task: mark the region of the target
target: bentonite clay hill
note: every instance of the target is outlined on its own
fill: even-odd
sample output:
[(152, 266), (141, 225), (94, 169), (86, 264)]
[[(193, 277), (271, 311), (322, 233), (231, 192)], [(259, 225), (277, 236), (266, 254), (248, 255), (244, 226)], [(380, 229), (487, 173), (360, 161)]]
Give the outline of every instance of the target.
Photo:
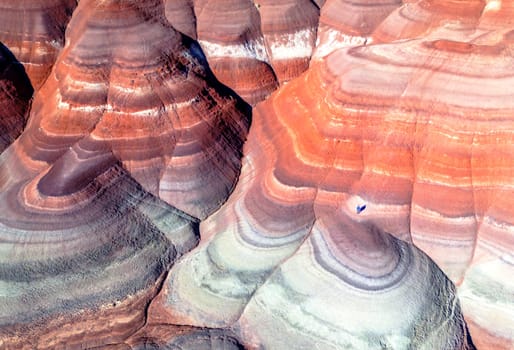
[(514, 1), (409, 1), (197, 0), (30, 0), (16, 1), (0, 0), (0, 313), (0, 349), (422, 349), (429, 350), (514, 349), (514, 92)]

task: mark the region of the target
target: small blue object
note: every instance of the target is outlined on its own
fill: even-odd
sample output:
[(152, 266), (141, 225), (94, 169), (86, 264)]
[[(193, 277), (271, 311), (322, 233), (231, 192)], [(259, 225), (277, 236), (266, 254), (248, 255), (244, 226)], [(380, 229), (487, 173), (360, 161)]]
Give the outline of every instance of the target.
[(366, 209), (366, 205), (364, 204), (362, 205), (357, 205), (356, 209), (356, 213), (359, 214)]

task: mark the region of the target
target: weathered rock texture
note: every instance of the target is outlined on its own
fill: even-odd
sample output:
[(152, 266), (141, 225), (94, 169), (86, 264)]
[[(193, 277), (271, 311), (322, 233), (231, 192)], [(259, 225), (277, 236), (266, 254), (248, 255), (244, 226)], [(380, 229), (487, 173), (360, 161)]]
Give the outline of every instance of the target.
[(22, 0), (16, 1), (0, 0), (0, 39), (13, 53), (19, 61), (23, 63), (34, 88), (39, 89), (46, 79), (60, 51), (64, 45), (64, 34), (66, 26), (77, 3), (77, 0)]
[[(245, 149), (244, 165), (239, 183), (226, 205), (200, 225), (203, 244), (171, 269), (165, 290), (151, 308), (168, 310), (162, 317), (172, 323), (211, 327), (232, 327), (240, 332), (242, 338), (252, 346), (278, 349), (293, 343), (295, 347), (311, 348), (316, 344), (323, 344), (323, 348), (378, 348), (385, 346), (400, 348), (468, 349), (466, 331), (453, 286), (426, 256), (406, 243), (397, 240), (385, 232), (390, 232), (410, 242), (408, 214), (411, 197), (403, 191), (413, 185), (401, 172), (397, 178), (379, 170), (397, 156), (400, 161), (413, 152), (409, 143), (396, 128), (405, 128), (405, 122), (390, 122), (392, 146), (382, 142), (378, 115), (355, 113), (356, 106), (339, 102), (344, 96), (342, 79), (333, 61), (338, 56), (330, 56), (321, 64), (314, 65), (303, 77), (290, 83), (256, 108), (252, 128)], [(355, 213), (355, 206), (366, 203), (368, 208), (360, 214)], [(371, 321), (373, 313), (384, 315), (375, 323)], [(409, 167), (397, 162), (396, 172)], [(282, 337), (272, 337), (277, 328)], [(399, 311), (406, 303), (409, 312)], [(338, 309), (336, 300), (345, 300)]]
[[(15, 181), (2, 188), (0, 203), (2, 215), (0, 222), (1, 246), (0, 274), (2, 290), (0, 297), (1, 345), (7, 348), (54, 348), (58, 346), (74, 346), (89, 347), (122, 340), (145, 323), (145, 306), (156, 293), (156, 285), (170, 266), (180, 255), (194, 247), (197, 241), (197, 224), (194, 219), (162, 202), (146, 192), (109, 156), (82, 143), (72, 149), (50, 168), (31, 180)], [(76, 181), (68, 182), (59, 194), (48, 192), (63, 171), (69, 171)]]
[[(66, 44), (49, 76), (35, 97), (26, 131), (0, 157), (0, 347), (25, 349), (67, 347), (91, 347), (120, 342), (141, 328), (146, 322), (146, 307), (159, 289), (165, 275), (177, 258), (194, 247), (198, 241), (198, 221), (221, 205), (234, 185), (239, 172), (241, 148), (246, 135), (249, 121), (248, 106), (215, 80), (197, 46), (172, 28), (164, 17), (164, 8), (160, 2), (105, 1), (81, 0), (67, 30)], [(2, 102), (16, 104), (16, 108), (27, 108), (9, 85)], [(8, 113), (7, 117), (19, 117), (20, 113)]]
[(232, 332), (219, 329), (204, 329), (185, 326), (179, 326), (160, 324), (147, 324), (145, 327), (119, 345), (114, 346), (108, 349), (129, 349), (136, 350), (151, 349), (176, 350), (180, 349), (203, 350), (223, 349), (224, 350), (244, 350), (245, 348), (237, 339), (237, 337)]
[(326, 56), (336, 49), (344, 47), (351, 47), (365, 45), (372, 42), (371, 37), (375, 30), (389, 15), (393, 11), (402, 5), (402, 0), (381, 0), (372, 2), (365, 0), (327, 0), (321, 10), (318, 33), (318, 40), (314, 55), (317, 58)]
[(302, 73), (308, 66), (316, 39), (319, 12), (319, 8), (309, 0), (194, 0), (166, 0), (166, 15), (171, 24), (178, 30), (192, 38), (197, 39), (209, 61), (211, 67), (218, 79), (235, 91), (249, 103), (254, 104), (262, 100), (277, 88), (278, 84), (288, 81)]
[(241, 147), (246, 135), (249, 122), (245, 104), (214, 79), (195, 44), (187, 41), (166, 22), (163, 5), (158, 1), (147, 2), (113, 1), (82, 1), (76, 10), (67, 32), (67, 44), (63, 50), (55, 67), (34, 102), (27, 132), (20, 141), (26, 153), (39, 160), (51, 163), (58, 159), (74, 144), (85, 137), (108, 149), (146, 190), (193, 216), (203, 218), (221, 205), (234, 185), (239, 171)]
[[(514, 4), (510, 1), (335, 1), (81, 0), (67, 27), (65, 45), (34, 100), (25, 132), (0, 155), (0, 348), (102, 347), (112, 349), (201, 349), (205, 348), (248, 349), (514, 349), (514, 176), (513, 31)], [(27, 100), (2, 99), (15, 108), (27, 108)], [(255, 106), (248, 136), (249, 108), (233, 91)], [(68, 3), (59, 3), (56, 14), (68, 11)]]

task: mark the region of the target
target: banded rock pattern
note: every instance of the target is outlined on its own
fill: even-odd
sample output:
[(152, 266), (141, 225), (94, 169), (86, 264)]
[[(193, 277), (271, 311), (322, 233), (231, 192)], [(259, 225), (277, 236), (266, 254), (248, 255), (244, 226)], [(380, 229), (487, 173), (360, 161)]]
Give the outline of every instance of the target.
[(384, 20), (388, 19), (389, 14), (400, 7), (403, 8), (401, 0), (382, 0), (370, 2), (365, 0), (350, 1), (348, 0), (327, 0), (321, 9), (317, 42), (314, 57), (319, 58), (324, 57), (339, 48), (346, 47), (353, 47), (367, 44), (373, 42), (372, 36), (375, 30)]
[(316, 42), (318, 21), (319, 17), (319, 9), (309, 1), (305, 0), (291, 0), (285, 1), (262, 0), (256, 1), (261, 18), (261, 27), (270, 63), (273, 69), (279, 83), (287, 82), (303, 73), (308, 67), (311, 55)]
[(291, 348), (300, 349), (318, 348), (329, 349), (468, 349), (473, 347), (467, 340), (465, 326), (453, 286), (429, 258), (411, 245), (396, 239), (367, 223), (359, 223), (343, 213), (318, 218), (309, 237), (294, 255), (277, 268), (263, 286), (258, 289), (245, 309), (237, 327), (241, 330), (242, 338), (269, 349)]
[[(243, 168), (239, 183), (229, 200), (221, 210), (201, 224), (202, 244), (172, 268), (166, 288), (152, 304), (151, 313), (161, 312), (168, 322), (208, 327), (235, 327), (245, 341), (255, 347), (282, 348), (288, 343), (300, 348), (312, 348), (316, 343), (328, 348), (381, 348), (381, 346), (456, 349), (473, 348), (468, 342), (464, 324), (452, 285), (424, 254), (384, 233), (384, 227), (393, 230), (400, 225), (392, 220), (380, 220), (380, 212), (372, 209), (362, 216), (354, 213), (357, 198), (350, 190), (363, 171), (362, 145), (350, 138), (363, 137), (357, 121), (340, 118), (335, 113), (312, 113), (321, 107), (316, 101), (328, 101), (319, 94), (333, 93), (330, 89), (318, 89), (331, 81), (322, 81), (330, 73), (318, 66), (301, 79), (297, 79), (281, 89), (268, 102), (258, 105), (246, 148)], [(366, 329), (364, 320), (352, 328), (356, 317), (365, 320), (378, 313), (384, 316), (384, 324), (371, 324)], [(340, 310), (336, 306), (342, 295), (348, 295), (356, 309), (344, 311), (349, 306), (343, 302)], [(399, 314), (400, 306), (392, 301), (407, 300), (408, 312)], [(374, 309), (372, 301), (383, 297), (385, 301)], [(388, 212), (387, 205), (376, 203), (376, 207)], [(363, 202), (373, 200), (362, 195)], [(279, 328), (281, 337), (274, 336)], [(431, 299), (436, 294), (441, 300)], [(428, 285), (441, 289), (431, 290)], [(425, 317), (433, 322), (424, 322)]]
[(24, 66), (34, 88), (38, 90), (47, 78), (58, 55), (64, 44), (64, 31), (73, 11), (77, 4), (77, 0), (22, 0), (18, 1), (0, 0), (0, 41), (4, 43)]
[(432, 37), (442, 39), (461, 41), (471, 41), (474, 37), (484, 33), (478, 27), (482, 17), (486, 17), (490, 10), (485, 1), (479, 0), (466, 1), (454, 0), (449, 1), (429, 0), (408, 2), (391, 13), (376, 29), (373, 33), (371, 41), (376, 42), (392, 42), (400, 40), (413, 39), (420, 39)]
[[(410, 212), (410, 226), (413, 242), (431, 256), (459, 286), (459, 296), (477, 348), (511, 349), (514, 345), (514, 287), (504, 278), (514, 272), (512, 261), (513, 214), (511, 196), (514, 171), (512, 134), (514, 130), (511, 102), (512, 98), (503, 87), (510, 85), (512, 40), (509, 34), (514, 26), (509, 20), (512, 9), (512, 2), (419, 1), (402, 7), (390, 16), (375, 32), (376, 42), (412, 38), (421, 38), (414, 43), (395, 44), (396, 49), (381, 57), (373, 51), (375, 66), (386, 61), (393, 62), (396, 67), (403, 66), (415, 68), (402, 79), (397, 76), (391, 80), (392, 72), (386, 73), (383, 85), (391, 89), (395, 81), (400, 82), (397, 94), (402, 90), (402, 99), (408, 108), (418, 105), (416, 127), (419, 131), (419, 108), (423, 108), (431, 130), (419, 144), (446, 145), (420, 151), (434, 158), (423, 166), (414, 158), (415, 177)], [(368, 74), (376, 74), (384, 69), (369, 69)], [(423, 96), (424, 103), (414, 102), (416, 96)], [(401, 100), (393, 103), (402, 108)]]
[[(374, 45), (340, 49), (318, 62), (314, 62), (307, 73), (282, 88), (267, 101), (257, 106), (251, 133), (245, 149), (245, 161), (240, 182), (233, 195), (221, 210), (202, 224), (203, 245), (172, 268), (164, 303), (170, 307), (169, 316), (172, 321), (200, 325), (225, 326), (248, 323), (252, 325), (279, 317), (298, 335), (315, 326), (303, 328), (287, 318), (279, 306), (270, 306), (272, 295), (285, 294), (294, 279), (274, 275), (297, 260), (316, 233), (311, 227), (326, 216), (334, 218), (341, 205), (349, 213), (364, 202), (368, 208), (352, 219), (375, 225), (379, 232), (387, 232), (424, 250), (459, 287), (465, 317), (469, 321), (471, 334), (480, 348), (511, 348), (513, 344), (513, 290), (510, 282), (500, 280), (514, 273), (512, 262), (512, 182), (514, 178), (512, 98), (506, 86), (510, 86), (511, 42), (506, 30), (479, 37), (456, 30), (480, 19), (467, 18), (451, 28), (434, 28), (428, 38), (397, 42), (393, 45)], [(220, 318), (216, 305), (223, 305), (226, 317)], [(453, 40), (439, 39), (438, 35), (451, 32)], [(332, 308), (335, 303), (326, 302), (325, 308)], [(494, 285), (494, 294), (485, 290)], [(246, 311), (254, 313), (247, 321)], [(271, 283), (273, 292), (265, 293)], [(424, 346), (435, 347), (428, 341)]]
[(109, 350), (120, 349), (126, 350), (130, 349), (135, 350), (143, 349), (154, 350), (176, 350), (180, 349), (209, 350), (217, 349), (224, 350), (244, 350), (245, 348), (237, 339), (237, 338), (232, 332), (219, 329), (204, 329), (185, 326), (178, 326), (162, 324), (147, 324), (144, 328), (139, 331), (121, 344), (108, 347)]
[[(107, 346), (111, 349), (214, 347), (238, 348), (359, 349), (511, 349), (514, 345), (514, 284), (505, 277), (514, 274), (512, 193), (514, 174), (511, 80), (512, 55), (511, 1), (381, 1), (370, 4), (360, 1), (179, 1), (81, 0), (68, 27), (65, 46), (43, 88), (37, 94), (26, 132), (0, 156), (0, 261), (1, 347)], [(285, 84), (256, 108), (239, 175), (241, 148), (248, 126), (247, 106), (214, 78), (214, 74), (252, 104), (264, 98), (280, 84), (306, 70), (315, 37), (318, 8), (322, 5), (317, 52), (307, 72)]]
[(164, 276), (176, 259), (196, 245), (198, 240), (198, 218), (206, 216), (224, 201), (239, 175), (241, 149), (248, 127), (248, 106), (214, 79), (198, 47), (168, 25), (161, 2), (106, 1), (82, 0), (74, 14), (67, 31), (66, 45), (46, 82), (36, 95), (26, 130), (0, 157), (0, 347), (28, 349), (66, 347), (93, 347), (119, 342), (136, 332), (146, 321), (146, 307), (159, 289)]
[(239, 173), (242, 143), (245, 139), (249, 123), (248, 108), (243, 102), (218, 83), (209, 71), (198, 48), (169, 26), (164, 16), (164, 9), (160, 1), (147, 1), (141, 5), (134, 1), (81, 1), (67, 31), (67, 43), (51, 75), (35, 100), (27, 132), (19, 142), (25, 152), (37, 160), (51, 164), (80, 139), (90, 136), (91, 142), (105, 143), (114, 155), (137, 181), (149, 192), (193, 216), (203, 218), (220, 206), (229, 194)]
[(273, 1), (269, 0), (221, 0), (211, 1), (207, 0), (185, 1), (166, 0), (166, 15), (171, 24), (178, 30), (191, 37), (198, 40), (217, 78), (236, 92), (248, 103), (254, 104), (262, 100), (277, 88), (278, 84), (291, 80), (307, 69), (312, 52), (315, 44), (319, 13), (319, 8), (309, 0), (294, 1), (290, 0)]
[(80, 346), (96, 346), (123, 339), (137, 330), (145, 321), (145, 306), (154, 295), (163, 275), (180, 255), (194, 247), (197, 243), (198, 227), (195, 219), (171, 207), (143, 190), (112, 157), (93, 143), (84, 141), (72, 148), (53, 165), (32, 179), (14, 180), (1, 188), (0, 209), (2, 213), (0, 220), (0, 283), (2, 292), (0, 296), (0, 338), (2, 347), (29, 349)]

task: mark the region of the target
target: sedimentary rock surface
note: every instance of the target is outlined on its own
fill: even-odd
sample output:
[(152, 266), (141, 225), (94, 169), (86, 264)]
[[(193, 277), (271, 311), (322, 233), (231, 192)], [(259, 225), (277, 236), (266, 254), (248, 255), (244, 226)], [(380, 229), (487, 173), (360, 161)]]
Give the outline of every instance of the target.
[(241, 148), (246, 136), (249, 121), (247, 105), (216, 81), (210, 72), (197, 45), (186, 40), (166, 22), (161, 1), (146, 1), (143, 5), (128, 1), (82, 1), (76, 11), (67, 32), (67, 44), (46, 83), (35, 100), (27, 132), (20, 142), (26, 153), (37, 159), (50, 163), (62, 156), (70, 146), (88, 135), (92, 142), (104, 143), (134, 178), (148, 191), (193, 216), (203, 218), (221, 205), (234, 185), (239, 171)]
[[(0, 273), (2, 292), (0, 296), (0, 333), (1, 345), (10, 348), (25, 348), (65, 346), (95, 346), (122, 339), (141, 327), (145, 321), (144, 307), (156, 292), (156, 285), (176, 258), (196, 245), (198, 229), (195, 219), (157, 199), (141, 188), (105, 149), (100, 149), (91, 141), (83, 141), (73, 147), (50, 167), (32, 179), (12, 180), (3, 184), (0, 199), (0, 226), (1, 252)], [(107, 329), (110, 335), (104, 336)]]
[[(357, 349), (409, 348), (420, 349), (468, 349), (471, 345), (467, 342), (464, 322), (452, 284), (427, 256), (408, 244), (397, 240), (367, 223), (357, 223), (342, 212), (328, 217), (322, 216), (318, 218), (308, 238), (292, 256), (277, 268), (256, 292), (246, 307), (237, 325), (244, 339), (250, 343), (272, 349), (290, 348)], [(278, 332), (280, 337), (273, 336)]]
[[(325, 97), (336, 93), (340, 83), (326, 65), (319, 65), (300, 79), (293, 81), (256, 109), (251, 132), (245, 148), (245, 159), (239, 183), (226, 205), (201, 225), (203, 244), (171, 269), (165, 289), (149, 309), (157, 314), (160, 309), (169, 310), (161, 317), (172, 323), (211, 327), (234, 327), (245, 341), (257, 347), (281, 348), (287, 344), (308, 348), (320, 343), (326, 348), (379, 348), (383, 346), (399, 347), (468, 349), (465, 327), (452, 285), (425, 255), (386, 233), (391, 232), (408, 241), (401, 213), (402, 206), (408, 205), (409, 197), (404, 197), (407, 204), (402, 204), (402, 179), (378, 179), (389, 192), (387, 201), (381, 198), (375, 202), (371, 192), (373, 181), (359, 188), (359, 179), (364, 182), (367, 155), (363, 155), (363, 133), (359, 127), (365, 128), (363, 116), (346, 114), (338, 118), (337, 110), (324, 109), (317, 101), (326, 101), (326, 107), (337, 105)], [(363, 325), (365, 320), (378, 313), (391, 316), (380, 324)], [(336, 309), (338, 298), (351, 300), (356, 309)], [(405, 300), (410, 310), (403, 316), (395, 313), (401, 306), (393, 301)], [(366, 202), (368, 207), (360, 214), (355, 213), (355, 207)], [(376, 308), (368, 303), (385, 298)], [(357, 326), (363, 333), (354, 328), (355, 318), (363, 319)], [(282, 337), (271, 336), (278, 328)], [(376, 152), (370, 142), (369, 154)], [(431, 299), (435, 294), (442, 299)], [(424, 322), (425, 316), (433, 322)]]
[(274, 0), (264, 0), (257, 2), (261, 18), (261, 27), (270, 63), (279, 82), (281, 83), (286, 82), (294, 78), (307, 69), (316, 42), (319, 11), (310, 1), (304, 0), (272, 1)]
[(402, 4), (402, 0), (382, 0), (370, 2), (365, 0), (352, 1), (344, 0), (327, 0), (321, 9), (319, 24), (317, 44), (314, 54), (316, 58), (323, 57), (329, 54), (336, 49), (344, 47), (351, 47), (365, 45), (372, 42), (372, 35), (377, 27), (385, 20), (389, 18), (389, 14), (396, 9), (400, 8)]
[(6, 46), (0, 43), (0, 153), (14, 141), (21, 133), (26, 123), (29, 104), (33, 93), (33, 89), (22, 65), (16, 59)]
[(277, 88), (279, 83), (286, 82), (297, 76), (307, 68), (316, 40), (319, 10), (315, 4), (307, 0), (296, 1), (288, 0), (273, 1), (267, 0), (258, 0), (184, 1), (166, 0), (166, 15), (171, 24), (178, 30), (192, 38), (197, 39), (209, 61), (210, 66), (219, 80), (231, 88), (250, 104), (254, 104), (262, 100)]
[[(264, 309), (276, 316), (282, 313), (266, 304), (272, 302), (271, 294), (265, 294), (266, 286), (279, 284), (270, 274), (299, 259), (303, 247), (316, 236), (311, 226), (326, 215), (333, 218), (341, 206), (354, 213), (354, 220), (368, 223), (424, 250), (459, 287), (464, 312), (479, 348), (511, 348), (513, 339), (512, 286), (498, 277), (512, 275), (512, 182), (514, 171), (512, 140), (514, 129), (510, 91), (504, 87), (512, 84), (508, 70), (512, 63), (509, 54), (511, 42), (508, 35), (477, 28), (482, 35), (464, 30), (472, 23), (480, 23), (475, 10), (463, 19), (444, 11), (440, 23), (445, 26), (452, 19), (452, 26), (439, 28), (435, 24), (425, 38), (415, 38), (393, 44), (377, 44), (337, 50), (318, 63), (312, 63), (308, 72), (281, 89), (255, 110), (251, 134), (245, 149), (245, 162), (238, 187), (225, 207), (201, 225), (206, 241), (200, 248), (176, 265), (169, 277), (167, 297), (171, 320), (199, 325), (233, 325), (246, 319), (245, 313), (254, 310), (253, 325), (266, 319)], [(219, 304), (225, 305), (224, 313), (233, 317), (217, 318)], [(301, 325), (290, 320), (288, 324), (302, 334)], [(487, 286), (495, 286), (495, 293), (486, 293)], [(348, 239), (347, 244), (355, 249), (355, 239)], [(452, 40), (440, 38), (441, 34), (451, 34)], [(257, 302), (260, 293), (266, 296), (255, 306)], [(325, 309), (335, 304), (327, 302)]]
[(44, 83), (60, 51), (64, 45), (64, 34), (66, 26), (77, 3), (77, 0), (23, 0), (19, 1), (1, 0), (0, 5), (0, 39), (13, 53), (20, 62), (24, 65), (32, 84), (36, 90)]
[[(0, 348), (100, 347), (110, 349), (453, 349), (512, 349), (514, 345), (514, 205), (514, 97), (511, 92), (514, 42), (511, 1), (322, 1), (80, 0), (67, 27), (64, 46), (43, 86), (36, 93), (26, 128), (15, 142), (23, 125), (13, 134), (0, 158)], [(22, 119), (30, 95), (13, 95), (13, 87), (0, 96)], [(55, 2), (54, 14), (71, 13), (73, 3)], [(239, 96), (254, 105), (249, 135), (250, 108)], [(24, 27), (13, 32), (40, 33)], [(39, 42), (29, 37), (23, 47)], [(25, 1), (18, 8), (36, 6)]]
[(230, 331), (219, 329), (204, 329), (185, 326), (180, 326), (161, 324), (148, 324), (139, 331), (121, 344), (114, 345), (108, 349), (130, 349), (137, 350), (141, 349), (166, 350), (190, 349), (199, 350), (211, 350), (215, 349), (232, 350), (244, 350), (245, 348), (237, 339), (234, 333)]
[[(198, 220), (222, 205), (239, 173), (241, 148), (248, 128), (248, 106), (212, 77), (199, 48), (173, 29), (165, 19), (163, 5), (158, 1), (139, 4), (129, 1), (90, 1), (82, 0), (67, 30), (67, 42), (45, 84), (36, 94), (26, 131), (0, 157), (0, 347), (19, 348), (92, 347), (119, 342), (135, 332), (146, 323), (146, 307), (159, 289), (165, 274), (176, 259), (196, 245), (198, 240)], [(1, 101), (23, 105), (13, 89), (4, 91), (11, 95)], [(13, 112), (5, 117), (18, 117)]]

